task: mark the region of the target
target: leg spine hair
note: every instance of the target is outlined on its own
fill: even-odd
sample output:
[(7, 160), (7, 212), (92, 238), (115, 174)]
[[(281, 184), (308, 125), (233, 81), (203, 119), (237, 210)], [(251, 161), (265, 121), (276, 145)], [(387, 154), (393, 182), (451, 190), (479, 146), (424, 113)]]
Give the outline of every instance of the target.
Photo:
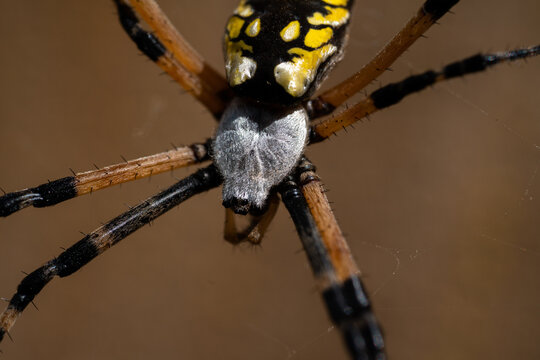
[(478, 54), (450, 64), (437, 71), (432, 70), (416, 75), (411, 76), (401, 81), (389, 84), (371, 93), (370, 95), (336, 116), (326, 118), (312, 125), (310, 132), (310, 143), (320, 142), (336, 132), (384, 108), (394, 105), (407, 96), (425, 89), (437, 83), (458, 77), (483, 71), (490, 67), (503, 62), (508, 62), (540, 55), (540, 45), (531, 47), (489, 54)]
[(434, 24), (456, 4), (460, 1), (458, 0), (427, 0), (420, 8), (415, 15), (411, 17), (401, 30), (386, 44), (384, 48), (375, 55), (370, 62), (363, 66), (361, 70), (339, 84), (328, 90), (319, 96), (307, 102), (306, 107), (311, 119), (326, 115), (342, 104), (348, 99), (363, 89), (384, 72)]
[[(181, 59), (176, 58), (174, 53), (170, 51), (164, 43), (167, 39), (161, 39), (152, 33), (145, 30), (141, 27), (136, 13), (132, 7), (124, 0), (113, 0), (117, 8), (120, 23), (127, 34), (136, 45), (138, 49), (159, 66), (163, 70), (199, 101), (213, 114), (216, 119), (219, 119), (230, 96), (230, 92), (225, 87), (225, 82), (219, 74), (205, 64), (193, 52), (191, 55), (191, 60), (198, 60), (203, 67), (202, 72), (197, 73), (185, 66)], [(161, 15), (163, 15), (157, 6), (154, 1), (145, 1), (146, 5), (140, 4), (138, 5), (144, 8), (153, 4)], [(207, 81), (200, 77), (205, 76)], [(179, 35), (175, 29), (175, 34)], [(160, 26), (164, 26), (163, 22)], [(139, 0), (139, 3), (144, 2)]]
[(310, 210), (314, 218), (331, 261), (337, 276), (339, 282), (345, 282), (349, 277), (359, 275), (360, 271), (355, 261), (345, 238), (334, 215), (319, 176), (315, 173), (315, 168), (311, 162), (304, 157), (301, 161), (298, 167), (299, 179), (299, 183)]
[(37, 208), (51, 206), (70, 199), (77, 196), (75, 176), (58, 179), (32, 188), (30, 188), (6, 194), (0, 197), (0, 217), (7, 217), (13, 213), (30, 206), (39, 207)]
[(218, 186), (222, 183), (220, 176), (214, 165), (199, 170), (195, 173), (117, 217), (89, 234), (59, 255), (25, 277), (17, 288), (16, 294), (12, 297), (6, 310), (0, 316), (0, 341), (13, 325), (19, 315), (50, 280), (56, 276), (63, 277), (70, 275), (99, 255), (132, 233), (192, 196)]
[(209, 160), (209, 150), (211, 146), (211, 138), (204, 143), (195, 143), (188, 146), (178, 147), (169, 151), (147, 156), (97, 169), (76, 174), (34, 187), (6, 194), (0, 197), (0, 217), (5, 217), (15, 212), (30, 206), (39, 207), (51, 206), (78, 196), (91, 193), (95, 191), (126, 182), (143, 178)]
[(512, 61), (538, 55), (540, 51), (540, 46), (530, 47), (532, 48), (519, 49), (506, 52), (490, 54), (478, 54), (456, 62), (449, 64), (439, 71), (427, 71), (421, 74), (411, 76), (399, 82), (388, 85), (374, 92), (370, 96), (376, 108), (381, 109), (395, 104), (402, 100), (405, 96), (422, 90), (438, 82), (486, 70), (487, 68), (502, 62), (508, 61)]
[(147, 56), (151, 60), (155, 62), (161, 57), (165, 55), (167, 51), (166, 47), (162, 43), (155, 35), (142, 29), (139, 24), (139, 21), (133, 9), (122, 0), (114, 0), (118, 10), (119, 19), (122, 26), (141, 52)]
[[(371, 310), (371, 306), (366, 293), (363, 288), (360, 278), (355, 274), (350, 276), (343, 282), (339, 281), (335, 267), (321, 237), (315, 221), (304, 196), (295, 178), (290, 176), (278, 187), (283, 201), (289, 212), (299, 235), (318, 284), (331, 319), (341, 332), (345, 343), (353, 359), (374, 359), (381, 360), (385, 359), (383, 338), (382, 333)], [(313, 170), (313, 168), (306, 168), (302, 171)]]
[(159, 6), (155, 0), (129, 0), (133, 11), (143, 20), (148, 24), (157, 38), (161, 39), (177, 61), (189, 71), (196, 75), (212, 89), (216, 92), (225, 96), (229, 90), (227, 82), (222, 74), (209, 65), (197, 51), (186, 40), (178, 31), (166, 15)]

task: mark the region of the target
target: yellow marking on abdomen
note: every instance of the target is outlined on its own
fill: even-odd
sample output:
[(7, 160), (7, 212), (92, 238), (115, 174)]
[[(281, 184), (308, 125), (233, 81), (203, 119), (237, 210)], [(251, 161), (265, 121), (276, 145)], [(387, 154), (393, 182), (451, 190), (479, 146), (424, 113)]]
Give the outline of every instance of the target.
[(292, 21), (286, 26), (281, 30), (280, 35), (283, 41), (288, 42), (289, 42), (297, 38), (300, 34), (300, 25), (299, 21), (294, 20), (296, 21)]
[(329, 14), (325, 15), (319, 12), (314, 13), (312, 16), (308, 17), (308, 22), (312, 25), (330, 25), (336, 27), (340, 26), (347, 22), (350, 15), (348, 10), (344, 8), (333, 8), (329, 6), (325, 6), (325, 9), (329, 11)]
[(257, 66), (256, 62), (252, 59), (248, 57), (242, 56), (242, 51), (245, 50), (250, 52), (254, 52), (252, 46), (246, 44), (243, 40), (235, 42), (231, 41), (226, 36), (225, 40), (227, 48), (226, 49), (226, 55), (225, 68), (228, 82), (231, 87), (239, 85), (252, 78), (255, 73)]
[(326, 43), (331, 39), (333, 35), (333, 31), (331, 27), (327, 27), (320, 29), (310, 29), (306, 35), (304, 40), (304, 44), (309, 47), (313, 48), (317, 48)]
[(251, 37), (255, 37), (259, 34), (260, 30), (260, 19), (258, 18), (254, 20), (248, 25), (248, 26), (245, 31), (246, 35), (250, 36)]
[(337, 47), (333, 45), (329, 44), (318, 49), (310, 51), (299, 48), (293, 48), (288, 51), (289, 54), (298, 55), (290, 61), (279, 63), (274, 69), (274, 75), (276, 82), (282, 86), (286, 92), (295, 97), (299, 97), (304, 95), (315, 78), (319, 66), (333, 54), (337, 51)]
[(346, 6), (348, 1), (349, 0), (322, 0), (322, 1), (331, 5), (340, 6)]
[(250, 6), (252, 5), (246, 5), (246, 0), (242, 0), (239, 5), (234, 12), (234, 14), (236, 14), (240, 16), (245, 18), (250, 16), (254, 13), (254, 9)]
[(229, 38), (233, 39), (238, 37), (245, 22), (245, 21), (237, 17), (233, 16), (229, 20), (226, 27), (228, 34)]

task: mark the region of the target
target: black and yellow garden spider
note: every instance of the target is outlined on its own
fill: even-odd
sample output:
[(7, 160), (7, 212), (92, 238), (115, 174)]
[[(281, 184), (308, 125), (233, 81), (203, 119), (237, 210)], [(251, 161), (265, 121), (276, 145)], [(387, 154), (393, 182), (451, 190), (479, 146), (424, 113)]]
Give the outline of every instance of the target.
[[(265, 329), (261, 329), (256, 325), (251, 325), (253, 326), (248, 329), (253, 329), (255, 330), (251, 330), (250, 333), (255, 334), (259, 334), (263, 337), (267, 339), (272, 338), (270, 337), (272, 336), (264, 335), (265, 333), (268, 334), (268, 332), (264, 330), (267, 330)], [(373, 210), (373, 209), (377, 207), (377, 205), (373, 203), (370, 203), (372, 212)], [(242, 281), (238, 279), (242, 288), (243, 288), (247, 285), (246, 284), (242, 284)], [(509, 137), (509, 135), (507, 135), (511, 132), (505, 132), (504, 135), (506, 136), (505, 138)], [(21, 234), (21, 230), (19, 228), (19, 236), (23, 236)], [(358, 214), (354, 214), (356, 219), (358, 216)], [(292, 276), (288, 272), (286, 276)], [(44, 244), (48, 247), (51, 246), (48, 244)], [(337, 146), (336, 142), (334, 142), (334, 146)], [(526, 174), (531, 175), (531, 171)], [(204, 235), (199, 234), (199, 236), (204, 237)], [(293, 346), (293, 349), (297, 348), (297, 346)], [(516, 129), (513, 127), (511, 127), (511, 130)], [(109, 202), (111, 202), (114, 200), (109, 199)], [(523, 38), (520, 38), (520, 41), (526, 41), (521, 39)], [(78, 279), (77, 282), (82, 281), (84, 281)], [(151, 336), (151, 334), (146, 334), (147, 336)], [(158, 227), (156, 227), (152, 230), (155, 231), (157, 230), (154, 230)], [(477, 112), (475, 116), (479, 116)], [(523, 142), (527, 143), (527, 139)], [(34, 260), (33, 264), (37, 263)], [(11, 187), (12, 188), (16, 187), (15, 186), (15, 185)], [(42, 298), (40, 296), (40, 303)], [(54, 139), (52, 140), (48, 140), (50, 141), (54, 141)], [(331, 181), (328, 181), (328, 183), (331, 183)], [(396, 206), (396, 204), (393, 204), (393, 206)], [(199, 231), (204, 231), (200, 229), (199, 229)], [(28, 266), (32, 266), (30, 263)], [(137, 281), (139, 285), (140, 285), (139, 281)], [(282, 292), (285, 292), (285, 290), (282, 290)], [(87, 205), (88, 204), (85, 204), (85, 208)], [(346, 179), (349, 181), (350, 181), (350, 179)], [(270, 332), (270, 335), (273, 333), (271, 332)], [(313, 155), (314, 157), (315, 159), (315, 155)], [(327, 178), (326, 174), (325, 177), (326, 178)], [(44, 216), (46, 215), (42, 215), (40, 216)], [(154, 236), (158, 236), (160, 235), (156, 235)], [(278, 339), (280, 338), (278, 335)], [(297, 260), (296, 256), (295, 259)], [(312, 295), (313, 297), (313, 294), (309, 294)], [(63, 245), (65, 245), (64, 242)], [(13, 245), (10, 246), (13, 247)], [(180, 311), (179, 311), (180, 313), (182, 312)], [(226, 335), (225, 338), (227, 338)], [(464, 54), (465, 55), (468, 53)], [(522, 132), (517, 132), (520, 133)], [(534, 180), (533, 183), (534, 185)], [(20, 228), (20, 223), (19, 226)], [(54, 229), (57, 230), (59, 229)], [(159, 250), (161, 249), (156, 249)], [(97, 291), (96, 294), (98, 293)], [(118, 116), (120, 116), (119, 114)], [(387, 144), (386, 146), (388, 146)], [(6, 168), (5, 166), (4, 168)], [(141, 197), (140, 195), (139, 197)], [(424, 220), (423, 218), (422, 220)], [(165, 261), (164, 259), (163, 261)], [(273, 275), (275, 275), (274, 273)], [(190, 276), (192, 276), (191, 274)], [(138, 278), (137, 280), (139, 280)], [(183, 282), (182, 284), (184, 284)], [(143, 286), (142, 288), (144, 288)], [(146, 287), (145, 289), (147, 289)], [(55, 297), (57, 297), (56, 295)], [(49, 308), (48, 306), (47, 308)], [(117, 308), (116, 310), (118, 310)], [(180, 308), (179, 310), (181, 310)], [(313, 347), (312, 345), (311, 347)], [(363, 185), (362, 186), (363, 188)], [(290, 234), (289, 235), (290, 237)], [(368, 247), (369, 249), (369, 246)], [(371, 276), (371, 273), (370, 274)], [(100, 295), (101, 297), (101, 294)], [(36, 327), (37, 329), (37, 326)], [(252, 353), (251, 354), (252, 356)]]

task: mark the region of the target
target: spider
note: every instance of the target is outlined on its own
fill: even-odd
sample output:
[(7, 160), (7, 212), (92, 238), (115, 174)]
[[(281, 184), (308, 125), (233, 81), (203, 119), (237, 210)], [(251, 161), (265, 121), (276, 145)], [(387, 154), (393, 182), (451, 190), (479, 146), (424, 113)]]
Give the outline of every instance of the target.
[[(31, 266), (31, 264), (27, 265), (30, 266)], [(158, 227), (153, 228), (155, 229), (156, 228)], [(466, 55), (466, 54), (465, 53), (465, 55)], [(334, 141), (334, 143), (335, 143), (335, 142)], [(156, 230), (154, 230), (154, 231), (155, 231)], [(49, 307), (48, 306), (48, 308), (49, 308)]]

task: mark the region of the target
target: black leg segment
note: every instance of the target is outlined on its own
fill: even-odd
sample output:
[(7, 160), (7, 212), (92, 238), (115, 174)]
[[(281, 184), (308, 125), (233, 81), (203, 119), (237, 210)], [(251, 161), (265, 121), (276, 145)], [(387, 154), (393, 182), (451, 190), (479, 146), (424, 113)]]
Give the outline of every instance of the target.
[(317, 280), (321, 281), (324, 285), (331, 282), (335, 282), (336, 278), (329, 258), (320, 235), (306, 201), (299, 187), (292, 177), (288, 177), (280, 186), (279, 191), (283, 201), (294, 223), (307, 255), (314, 274)]
[(5, 217), (17, 211), (30, 206), (39, 207), (45, 207), (54, 205), (63, 201), (68, 200), (77, 196), (76, 181), (74, 176), (63, 178), (35, 187), (7, 194), (0, 197), (0, 217)]
[(139, 24), (139, 20), (132, 8), (123, 1), (121, 0), (113, 0), (117, 8), (120, 22), (123, 28), (136, 45), (137, 45), (138, 49), (154, 62), (156, 61), (167, 52), (167, 50), (157, 37), (141, 28)]
[(381, 331), (372, 312), (369, 300), (358, 276), (354, 275), (342, 282), (338, 280), (336, 272), (305, 198), (300, 188), (293, 177), (289, 177), (278, 187), (281, 197), (291, 216), (301, 240), (317, 282), (322, 292), (322, 296), (332, 321), (341, 332), (352, 359), (359, 360), (382, 360), (386, 358), (384, 352), (384, 343)]
[(520, 49), (505, 52), (490, 54), (480, 54), (449, 64), (439, 71), (428, 71), (418, 75), (414, 75), (407, 78), (400, 82), (389, 84), (374, 92), (370, 96), (376, 108), (381, 109), (396, 104), (406, 96), (424, 89), (432, 85), (437, 82), (486, 70), (489, 67), (505, 61), (512, 61), (534, 56), (540, 54), (540, 46), (535, 46), (530, 48)]
[(221, 182), (220, 176), (215, 166), (211, 165), (200, 170), (121, 215), (89, 234), (59, 255), (25, 277), (17, 288), (17, 292), (11, 299), (7, 308), (0, 316), (0, 341), (12, 326), (19, 315), (50, 280), (56, 276), (63, 277), (70, 275), (99, 255), (132, 233), (192, 196), (218, 186)]
[(540, 55), (540, 45), (527, 48), (489, 54), (480, 54), (452, 63), (437, 71), (432, 70), (408, 77), (401, 81), (389, 84), (375, 91), (351, 107), (337, 115), (323, 120), (313, 125), (310, 130), (310, 144), (322, 141), (338, 131), (382, 109), (396, 104), (409, 95), (423, 90), (430, 86), (443, 81), (483, 71), (492, 66), (504, 62), (508, 62)]
[(459, 0), (427, 0), (423, 5), (423, 11), (428, 14), (429, 14), (436, 20), (440, 19), (443, 15), (447, 13), (453, 6), (459, 2)]
[(32, 206), (40, 208), (51, 206), (78, 196), (91, 193), (95, 191), (125, 182), (142, 178), (209, 160), (209, 150), (211, 146), (211, 138), (204, 143), (195, 143), (188, 146), (176, 147), (172, 150), (132, 160), (98, 169), (75, 174), (71, 176), (52, 181), (32, 188), (25, 189), (0, 196), (0, 217), (6, 217), (19, 210)]

